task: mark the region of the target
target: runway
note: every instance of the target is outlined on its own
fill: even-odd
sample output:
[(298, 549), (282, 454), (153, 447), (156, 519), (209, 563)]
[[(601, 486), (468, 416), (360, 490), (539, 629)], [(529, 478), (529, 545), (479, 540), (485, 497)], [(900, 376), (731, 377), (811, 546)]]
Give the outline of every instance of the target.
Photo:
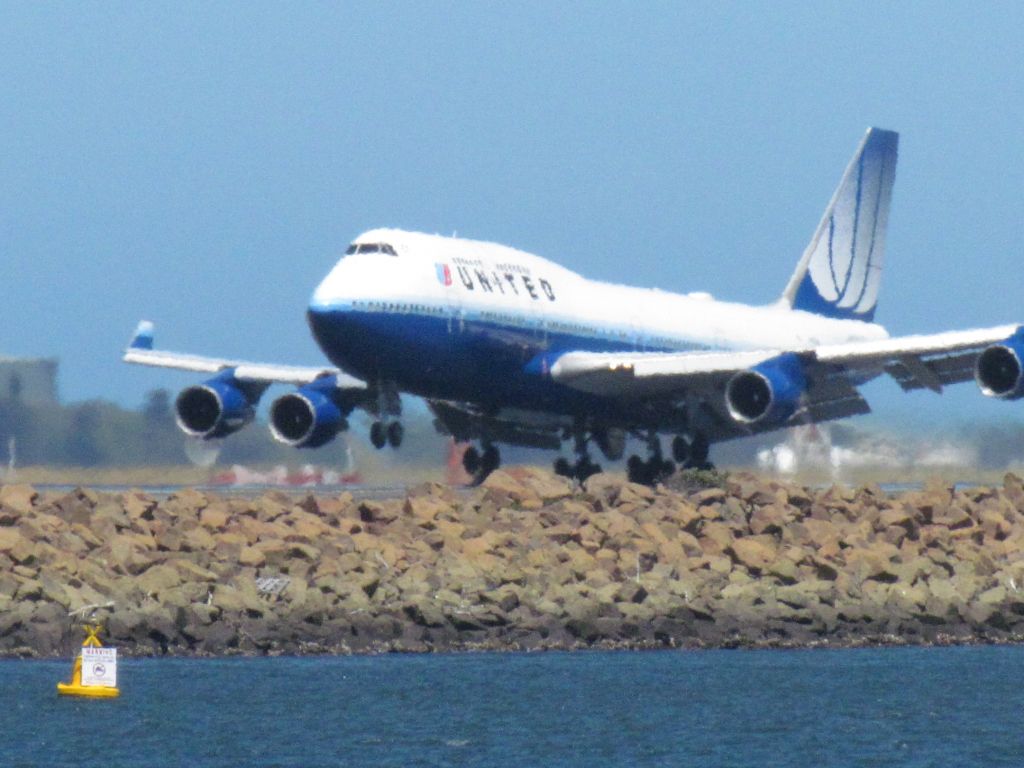
[[(156, 498), (163, 499), (187, 489), (225, 497), (244, 498), (254, 498), (270, 492), (278, 492), (299, 498), (312, 494), (318, 496), (337, 496), (348, 492), (355, 500), (379, 500), (401, 498), (411, 486), (402, 484), (380, 485), (353, 484), (349, 485), (286, 486), (272, 485), (217, 485), (213, 484), (185, 485), (160, 485), (156, 486), (136, 485), (98, 484), (85, 486), (99, 493), (112, 494), (140, 491)], [(82, 486), (77, 484), (36, 484), (32, 486), (39, 492), (46, 494), (58, 494), (69, 493)]]

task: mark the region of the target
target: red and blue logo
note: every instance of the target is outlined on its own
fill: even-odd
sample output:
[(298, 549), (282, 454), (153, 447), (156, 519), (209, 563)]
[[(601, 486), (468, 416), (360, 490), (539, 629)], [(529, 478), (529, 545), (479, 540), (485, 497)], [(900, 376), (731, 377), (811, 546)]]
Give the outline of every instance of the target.
[(447, 264), (435, 263), (437, 278), (440, 284), (447, 287), (452, 285), (452, 277), (450, 268)]

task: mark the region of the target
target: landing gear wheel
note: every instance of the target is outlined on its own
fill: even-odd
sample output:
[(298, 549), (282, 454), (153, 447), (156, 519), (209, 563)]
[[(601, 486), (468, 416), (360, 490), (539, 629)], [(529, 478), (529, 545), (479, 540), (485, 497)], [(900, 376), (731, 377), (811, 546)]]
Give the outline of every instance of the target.
[(381, 421), (376, 421), (371, 425), (370, 432), (370, 440), (373, 446), (380, 451), (387, 443), (387, 434), (384, 426)]
[(401, 423), (397, 421), (390, 423), (387, 429), (387, 441), (392, 447), (397, 449), (401, 445), (404, 435), (404, 429)]
[(497, 448), (492, 445), (487, 445), (484, 449), (480, 464), (480, 482), (500, 466), (500, 454)]
[(706, 437), (699, 432), (693, 439), (690, 445), (690, 455), (683, 467), (687, 469), (699, 469), (704, 470), (713, 468), (708, 459), (710, 444)]
[(678, 465), (682, 466), (686, 464), (690, 457), (690, 445), (682, 435), (676, 435), (672, 442), (672, 454), (675, 461)]
[(462, 463), (465, 470), (468, 474), (475, 477), (481, 466), (481, 459), (478, 451), (474, 446), (469, 446), (463, 455)]
[(472, 476), (471, 485), (475, 486), (481, 483), (495, 470), (500, 466), (500, 453), (496, 447), (490, 444), (482, 446), (482, 451), (474, 446), (468, 447), (463, 455), (463, 467), (468, 474)]
[(646, 463), (636, 454), (630, 456), (627, 462), (627, 477), (630, 482), (641, 484), (647, 484), (646, 475)]
[(588, 448), (591, 441), (596, 442), (606, 456), (618, 453), (621, 458), (621, 443), (625, 440), (624, 435), (619, 435), (622, 439), (618, 441), (619, 445), (614, 445), (609, 432), (600, 430), (593, 431), (589, 434), (584, 424), (578, 424), (573, 434), (574, 440), (575, 463), (571, 464), (568, 460), (560, 458), (556, 463), (556, 472), (563, 475), (574, 479), (581, 484), (593, 475), (602, 471), (601, 466), (593, 462), (590, 457)]
[(670, 460), (664, 460), (659, 456), (655, 455), (645, 461), (636, 455), (632, 455), (627, 463), (627, 477), (630, 482), (651, 486), (672, 475), (676, 469), (675, 463)]
[(572, 471), (572, 475), (581, 483), (591, 476), (601, 471), (600, 465), (594, 463), (585, 457), (579, 460)]

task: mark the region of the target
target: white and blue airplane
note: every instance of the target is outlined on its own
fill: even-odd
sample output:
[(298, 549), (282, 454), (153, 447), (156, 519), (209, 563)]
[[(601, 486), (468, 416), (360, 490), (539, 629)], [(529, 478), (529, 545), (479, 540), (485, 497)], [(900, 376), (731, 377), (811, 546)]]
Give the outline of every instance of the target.
[(333, 367), (290, 367), (195, 356), (153, 349), (152, 324), (142, 322), (123, 358), (126, 362), (212, 374), (206, 382), (183, 390), (176, 400), (177, 424), (190, 436), (205, 439), (226, 437), (252, 420), (257, 402), (271, 383), (294, 386), (270, 405), (270, 427), (276, 440), (295, 447), (321, 447), (349, 425), (347, 419), (356, 407), (374, 415), (369, 437), (376, 447), (399, 446), (403, 437), (399, 392), (425, 398), (441, 431), (473, 444), (464, 455), (465, 468), (480, 480), (500, 465), (499, 443), (558, 449), (570, 442), (576, 461), (556, 460), (558, 472), (581, 479), (599, 469), (589, 456), (592, 444), (610, 461), (621, 459), (629, 436), (646, 443), (646, 455), (629, 457), (630, 479), (652, 483), (675, 467), (661, 443), (670, 440), (671, 459), (684, 466), (707, 466), (710, 444), (777, 429), (864, 414), (870, 410), (857, 387), (886, 373), (905, 390), (928, 388), (940, 394), (944, 386), (974, 378), (984, 395), (1011, 400), (1024, 396), (1024, 326), (1017, 325), (893, 338), (874, 320), (883, 265), (886, 230), (897, 159), (898, 134), (874, 128), (867, 131), (780, 298), (764, 307), (719, 301), (704, 293), (681, 294), (593, 281), (544, 258), (497, 244), (390, 229), (375, 229), (358, 236), (314, 292), (306, 315), (312, 334)]

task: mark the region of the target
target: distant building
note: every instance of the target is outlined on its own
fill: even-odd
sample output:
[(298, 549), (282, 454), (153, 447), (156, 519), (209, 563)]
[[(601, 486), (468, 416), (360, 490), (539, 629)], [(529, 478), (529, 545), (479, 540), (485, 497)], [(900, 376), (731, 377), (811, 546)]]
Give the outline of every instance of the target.
[(0, 401), (11, 400), (37, 405), (58, 404), (57, 380), (58, 360), (53, 358), (22, 358), (0, 357)]

